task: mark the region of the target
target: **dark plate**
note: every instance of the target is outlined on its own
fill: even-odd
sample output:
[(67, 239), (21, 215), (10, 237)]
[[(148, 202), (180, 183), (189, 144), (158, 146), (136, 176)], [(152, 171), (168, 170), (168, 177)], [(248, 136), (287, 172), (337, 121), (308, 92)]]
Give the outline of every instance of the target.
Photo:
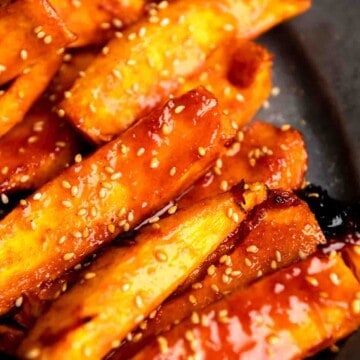
[[(360, 94), (360, 2), (352, 0), (315, 0), (311, 10), (293, 21), (279, 26), (261, 38), (259, 42), (265, 45), (275, 56), (273, 82), (280, 90), (280, 94), (269, 99), (269, 107), (260, 111), (258, 118), (280, 125), (287, 123), (291, 124), (303, 133), (309, 153), (309, 168), (307, 180), (328, 190), (330, 194), (338, 199), (356, 201), (360, 201), (360, 107), (358, 101)], [(334, 355), (328, 351), (317, 355), (315, 359), (360, 360), (360, 330), (347, 340), (338, 354)]]

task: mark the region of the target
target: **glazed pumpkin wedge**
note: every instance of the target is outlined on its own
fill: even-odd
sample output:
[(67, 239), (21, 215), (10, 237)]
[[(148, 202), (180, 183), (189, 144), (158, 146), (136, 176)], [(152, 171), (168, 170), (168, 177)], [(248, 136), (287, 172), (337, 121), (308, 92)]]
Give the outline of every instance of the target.
[[(7, 194), (23, 190), (33, 190), (38, 188), (49, 180), (53, 178), (72, 162), (80, 147), (81, 141), (76, 133), (64, 119), (58, 117), (57, 114), (51, 111), (52, 105), (47, 101), (43, 99), (36, 103), (21, 122), (0, 138), (0, 194)], [(7, 196), (3, 195), (2, 199), (7, 203)]]
[(61, 63), (61, 56), (56, 54), (45, 57), (45, 58), (29, 68), (30, 71), (17, 77), (6, 90), (0, 90), (3, 93), (0, 96), (0, 137), (5, 134), (17, 124), (23, 120), (26, 114), (33, 104), (40, 96), (47, 86), (53, 76), (59, 68)]
[(214, 94), (218, 100), (224, 116), (228, 117), (228, 124), (233, 128), (229, 130), (233, 138), (238, 130), (244, 126), (260, 108), (270, 94), (272, 85), (271, 78), (272, 56), (265, 48), (252, 42), (245, 40), (235, 40), (230, 49), (228, 46), (220, 46), (209, 56), (200, 72), (184, 80), (176, 94), (180, 95), (200, 85), (203, 86)]
[[(56, 13), (46, 0), (16, 0), (0, 9), (0, 85), (4, 84), (22, 74), (27, 69), (40, 61), (44, 64), (43, 59), (50, 55), (52, 56), (62, 51), (75, 37), (67, 28), (60, 17)], [(49, 74), (49, 81), (52, 75), (53, 74)]]
[(206, 58), (213, 49), (231, 37), (236, 19), (223, 6), (222, 1), (196, 2), (181, 0), (170, 3), (168, 7), (160, 11), (154, 22), (153, 17), (143, 19), (123, 32), (123, 37), (112, 39), (107, 46), (108, 52), (97, 57), (85, 72), (83, 77), (77, 80), (71, 91), (71, 97), (65, 100), (60, 106), (74, 124), (78, 128), (97, 144), (108, 140), (128, 127), (140, 116), (156, 105), (179, 87), (179, 77), (189, 76), (200, 69)]
[(93, 44), (103, 44), (108, 41), (115, 31), (119, 31), (124, 27), (134, 22), (144, 13), (146, 2), (145, 0), (82, 0), (77, 2), (70, 0), (48, 0), (58, 14), (64, 21), (66, 25), (77, 37), (69, 46), (74, 47), (85, 46)]
[(333, 253), (329, 256), (317, 254), (261, 279), (256, 283), (227, 297), (199, 312), (200, 323), (194, 323), (189, 319), (163, 334), (142, 349), (134, 358), (135, 360), (160, 358), (173, 359), (182, 359), (199, 356), (210, 359), (232, 358), (243, 359), (299, 359), (325, 348), (354, 331), (360, 324), (360, 285), (339, 254)]
[[(242, 38), (248, 36), (248, 26), (261, 17), (262, 11), (268, 12), (264, 26), (264, 30), (268, 28), (270, 18), (274, 25), (288, 15), (296, 15), (295, 4), (299, 4), (298, 13), (310, 5), (308, 1), (290, 1), (292, 11), (287, 14), (287, 7), (281, 12), (272, 13), (271, 7), (272, 1), (219, 0), (190, 2), (185, 0), (172, 1), (163, 9), (159, 9), (156, 14), (143, 19), (123, 32), (123, 36), (110, 41), (106, 48), (106, 53), (98, 57), (87, 70), (82, 78), (77, 81), (71, 91), (71, 97), (64, 100), (60, 107), (74, 124), (78, 128), (96, 143), (106, 142), (126, 128), (140, 116), (179, 88), (184, 79), (198, 72), (206, 59), (218, 45), (224, 45), (236, 35)], [(258, 29), (263, 25), (259, 24)]]
[[(74, 287), (51, 306), (50, 310), (37, 322), (20, 349), (21, 356), (25, 357), (38, 352), (41, 359), (60, 359), (64, 358), (79, 359), (86, 357), (90, 359), (98, 359), (102, 357), (148, 315), (185, 279), (187, 275), (213, 251), (230, 233), (234, 231), (252, 208), (266, 199), (267, 191), (265, 185), (255, 184), (245, 191), (242, 184), (230, 192), (191, 207), (159, 222), (155, 228), (148, 226), (135, 240), (135, 244), (129, 247), (110, 249), (103, 255), (84, 273), (85, 283)], [(233, 211), (234, 216), (228, 217), (229, 208)]]
[(307, 154), (304, 141), (301, 134), (296, 130), (288, 126), (278, 128), (271, 124), (258, 121), (254, 121), (246, 130), (238, 132), (236, 141), (230, 146), (228, 151), (218, 160), (214, 168), (196, 182), (190, 191), (185, 194), (179, 201), (179, 207), (184, 207), (188, 206), (192, 203), (221, 192), (228, 190), (232, 186), (242, 180), (249, 182), (263, 182), (272, 189), (281, 188), (287, 190), (292, 190), (300, 188), (303, 183), (305, 174), (307, 169)]
[(161, 208), (187, 188), (212, 165), (223, 146), (221, 115), (218, 110), (216, 99), (206, 90), (200, 88), (190, 92), (179, 98), (170, 100), (161, 108), (155, 110), (117, 139), (100, 149), (84, 160), (76, 163), (56, 178), (46, 184), (33, 195), (24, 201), (0, 222), (0, 313), (4, 313), (11, 308), (23, 292), (36, 288), (41, 282), (55, 278), (120, 233), (128, 230)]
[(209, 258), (188, 277), (181, 289), (177, 290), (178, 295), (173, 295), (166, 301), (148, 318), (136, 329), (132, 331), (133, 336), (127, 340), (106, 359), (129, 359), (143, 346), (174, 324), (191, 317), (194, 322), (201, 321), (198, 312), (203, 308), (240, 288), (244, 288), (262, 276), (287, 266), (315, 252), (318, 245), (324, 243), (325, 239), (317, 222), (306, 204), (293, 194), (285, 191), (270, 191), (266, 200), (252, 210), (240, 226), (238, 231), (233, 233)]
[(248, 1), (240, 0), (226, 0), (231, 5), (233, 14), (237, 14), (238, 22), (237, 26), (238, 30), (237, 36), (242, 38), (253, 39), (257, 37), (271, 28), (280, 23), (298, 15), (299, 15), (309, 9), (311, 5), (311, 0), (252, 0)]

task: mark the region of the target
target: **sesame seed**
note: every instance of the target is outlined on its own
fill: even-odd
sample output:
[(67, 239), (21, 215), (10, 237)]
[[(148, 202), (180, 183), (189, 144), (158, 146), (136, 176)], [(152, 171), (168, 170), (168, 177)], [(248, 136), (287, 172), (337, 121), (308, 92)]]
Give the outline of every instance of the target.
[(211, 284), (211, 288), (215, 293), (219, 293), (220, 291), (219, 287), (215, 284)]
[(252, 253), (256, 253), (260, 250), (259, 249), (256, 245), (251, 245), (247, 247), (246, 250), (247, 252)]
[(9, 203), (9, 199), (7, 195), (4, 193), (2, 193), (1, 196), (1, 200), (3, 204), (7, 204)]
[(36, 193), (35, 195), (34, 193), (33, 200), (37, 200), (36, 201), (41, 199), (42, 195), (41, 193)]
[(194, 305), (198, 302), (197, 301), (194, 295), (190, 294), (192, 295), (189, 295), (189, 299), (188, 297), (190, 303), (193, 305)]
[(317, 279), (311, 276), (306, 276), (305, 278), (307, 282), (313, 286), (315, 286), (315, 287), (319, 285), (319, 283)]
[(79, 188), (78, 187), (74, 185), (74, 186), (71, 187), (71, 194), (74, 198), (77, 194), (78, 196), (79, 190)]
[(337, 286), (340, 285), (340, 280), (337, 274), (335, 273), (331, 273), (330, 275), (330, 279), (333, 284)]
[(280, 93), (280, 88), (278, 87), (273, 87), (271, 91), (271, 95), (275, 97), (279, 95)]
[(198, 150), (198, 154), (201, 156), (205, 156), (206, 152), (206, 149), (203, 147), (199, 147)]
[(272, 260), (270, 265), (272, 270), (273, 268), (274, 270), (277, 269), (277, 262), (274, 260)]
[(197, 283), (193, 283), (191, 287), (193, 288), (191, 289), (197, 290), (202, 288), (203, 286), (201, 282), (195, 282)]
[(162, 354), (166, 354), (167, 353), (169, 349), (168, 347), (168, 343), (165, 337), (161, 336), (158, 336), (156, 339), (160, 349), (160, 351)]
[(193, 312), (190, 319), (192, 320), (190, 321), (194, 324), (199, 324), (200, 322), (200, 318), (198, 313), (197, 312)]
[(166, 262), (168, 260), (168, 256), (167, 256), (166, 252), (165, 252), (161, 250), (156, 250), (154, 254), (156, 259), (161, 262)]
[(250, 259), (249, 258), (245, 258), (244, 262), (245, 260), (245, 265), (249, 267), (253, 266), (252, 265), (252, 263)]
[(6, 175), (8, 173), (9, 169), (9, 167), (8, 166), (4, 166), (1, 170), (1, 174), (4, 175)]
[(143, 335), (143, 334), (139, 332), (140, 333), (135, 334), (132, 340), (135, 344), (136, 343), (140, 341)]
[(62, 118), (63, 117), (65, 116), (65, 110), (60, 108), (60, 109), (57, 110), (57, 112), (58, 116)]
[(185, 106), (183, 105), (178, 105), (174, 110), (175, 114), (180, 114), (185, 108)]
[(103, 199), (106, 197), (107, 193), (107, 189), (103, 187), (103, 188), (100, 189), (99, 193), (99, 197)]
[(220, 184), (220, 189), (223, 191), (227, 191), (229, 186), (228, 182), (226, 180), (222, 180)]
[(177, 211), (177, 207), (178, 206), (175, 205), (171, 206), (168, 210), (168, 214), (172, 215), (173, 214)]
[(157, 310), (156, 309), (154, 310), (149, 314), (149, 318), (152, 319), (154, 319), (157, 313)]
[(75, 254), (73, 253), (67, 253), (63, 256), (63, 260), (68, 261), (72, 259), (73, 257), (74, 259)]
[(281, 126), (281, 130), (284, 131), (288, 131), (291, 127), (289, 124), (285, 124)]
[(145, 148), (141, 147), (137, 152), (137, 156), (140, 156), (144, 154), (145, 152)]
[(23, 297), (21, 296), (17, 298), (15, 302), (15, 306), (17, 307), (21, 307), (21, 306), (23, 303)]
[(113, 342), (112, 340), (111, 347), (113, 349), (117, 348), (121, 345), (121, 341), (119, 340), (114, 340)]
[(135, 302), (137, 307), (139, 308), (143, 307), (143, 301), (140, 295), (137, 295), (135, 298)]
[(216, 271), (216, 267), (214, 265), (210, 265), (207, 270), (207, 273), (209, 276), (213, 276), (214, 275)]
[(59, 239), (58, 243), (61, 244), (63, 244), (66, 240), (66, 236), (64, 235)]
[(27, 50), (23, 49), (20, 51), (20, 56), (21, 60), (26, 60), (28, 58), (28, 54)]
[(270, 336), (269, 336), (267, 340), (269, 344), (274, 345), (278, 343), (279, 343), (280, 340), (279, 337), (275, 336), (276, 335), (272, 335)]
[(202, 313), (200, 322), (202, 326), (207, 327), (210, 325), (210, 320), (207, 315), (203, 314)]
[(79, 239), (82, 238), (82, 233), (79, 231), (74, 231), (72, 234), (74, 237)]
[(238, 213), (236, 213), (234, 212), (232, 216), (233, 221), (237, 223), (239, 222), (239, 217)]
[(113, 234), (113, 232), (114, 234), (116, 229), (114, 224), (109, 224), (107, 227), (108, 231)]
[(352, 312), (355, 314), (359, 314), (360, 312), (360, 300), (358, 299), (356, 299), (352, 301), (351, 306)]
[(68, 200), (63, 200), (62, 203), (63, 206), (67, 208), (71, 208), (72, 207), (72, 203)]
[(160, 162), (159, 161), (158, 159), (154, 157), (154, 159), (153, 157), (150, 164), (150, 168), (154, 169), (159, 167)]
[(45, 39), (43, 40), (45, 44), (50, 44), (52, 41), (53, 40), (51, 35), (47, 35), (43, 38)]
[(162, 129), (162, 133), (165, 135), (169, 135), (171, 133), (171, 129), (169, 125), (165, 123), (164, 125), (163, 123)]
[(84, 275), (84, 279), (88, 280), (92, 279), (96, 277), (96, 273), (92, 272), (89, 272)]
[(169, 172), (170, 176), (174, 176), (175, 175), (177, 170), (176, 167), (172, 167), (170, 170), (170, 174)]
[(25, 354), (25, 357), (28, 359), (34, 359), (40, 356), (40, 352), (41, 353), (39, 348), (34, 348), (30, 350)]
[(122, 290), (125, 292), (129, 290), (130, 289), (130, 285), (127, 283), (126, 283), (122, 285)]
[(20, 177), (20, 182), (23, 183), (27, 182), (30, 178), (30, 176), (28, 175), (24, 175)]
[(112, 181), (120, 179), (122, 177), (122, 173), (120, 172), (116, 172), (118, 173), (114, 173), (113, 176), (112, 174), (110, 178)]
[(159, 216), (155, 216), (151, 218), (148, 220), (149, 225), (150, 224), (152, 224), (157, 222), (161, 219), (160, 218)]
[(230, 277), (228, 275), (224, 274), (223, 273), (222, 278), (223, 283), (228, 284), (230, 281)]
[(112, 21), (113, 26), (118, 29), (122, 28), (123, 26), (123, 21), (122, 23), (121, 19), (117, 18), (114, 18)]

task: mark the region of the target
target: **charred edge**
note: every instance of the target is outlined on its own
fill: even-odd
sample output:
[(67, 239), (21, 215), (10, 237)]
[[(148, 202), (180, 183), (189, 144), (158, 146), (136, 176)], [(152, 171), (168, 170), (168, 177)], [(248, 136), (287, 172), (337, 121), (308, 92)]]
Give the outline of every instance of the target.
[(48, 328), (47, 327), (39, 337), (39, 341), (42, 345), (46, 346), (50, 346), (58, 342), (63, 338), (67, 336), (67, 334), (73, 331), (87, 323), (93, 320), (96, 316), (96, 315), (92, 316), (88, 316), (76, 319), (74, 319), (74, 321), (64, 328), (63, 328), (56, 332), (50, 332), (52, 331)]
[(313, 185), (309, 185), (298, 192), (298, 196), (306, 202), (315, 216), (325, 236), (328, 240), (335, 239), (342, 241), (349, 242), (360, 239), (360, 202), (354, 203), (343, 202), (332, 198), (328, 195), (327, 191), (318, 186)]
[(245, 188), (244, 190), (245, 185), (245, 181), (242, 179), (239, 183), (233, 186), (230, 191), (233, 197), (235, 202), (240, 208), (244, 213), (245, 211), (242, 205), (245, 204), (245, 200), (244, 196)]
[[(239, 224), (233, 232), (229, 234), (213, 253), (210, 254), (206, 259), (190, 276), (197, 281), (204, 278), (206, 276), (208, 267), (218, 261), (220, 257), (226, 254), (231, 254), (239, 243), (245, 239), (251, 231), (255, 229), (259, 225), (268, 209), (277, 208), (287, 208), (299, 205), (301, 200), (294, 194), (290, 192), (281, 190), (268, 190), (268, 196), (266, 200), (247, 213), (246, 218), (243, 222)], [(170, 298), (177, 296), (187, 290), (191, 284), (191, 282), (187, 280), (184, 284), (180, 285)], [(243, 199), (242, 195), (244, 191), (243, 188), (243, 183), (240, 183), (232, 188), (239, 200), (239, 199)]]

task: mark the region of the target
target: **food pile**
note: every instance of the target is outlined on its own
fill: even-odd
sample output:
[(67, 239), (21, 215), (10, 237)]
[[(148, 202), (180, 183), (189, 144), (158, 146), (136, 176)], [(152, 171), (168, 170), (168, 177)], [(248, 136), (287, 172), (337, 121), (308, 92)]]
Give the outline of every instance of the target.
[[(152, 2), (143, 0), (15, 0), (2, 2), (0, 6), (0, 193), (3, 215), (0, 223), (0, 352), (20, 359), (292, 359), (306, 357), (334, 344), (360, 326), (360, 248), (353, 237), (337, 251), (320, 251), (326, 239), (313, 213), (296, 192), (304, 186), (307, 167), (307, 154), (302, 135), (287, 124), (279, 128), (262, 121), (250, 121), (272, 92), (271, 69), (273, 57), (265, 48), (250, 41), (270, 28), (307, 10), (311, 0), (179, 0)], [(320, 196), (315, 192), (309, 192), (308, 197)]]

